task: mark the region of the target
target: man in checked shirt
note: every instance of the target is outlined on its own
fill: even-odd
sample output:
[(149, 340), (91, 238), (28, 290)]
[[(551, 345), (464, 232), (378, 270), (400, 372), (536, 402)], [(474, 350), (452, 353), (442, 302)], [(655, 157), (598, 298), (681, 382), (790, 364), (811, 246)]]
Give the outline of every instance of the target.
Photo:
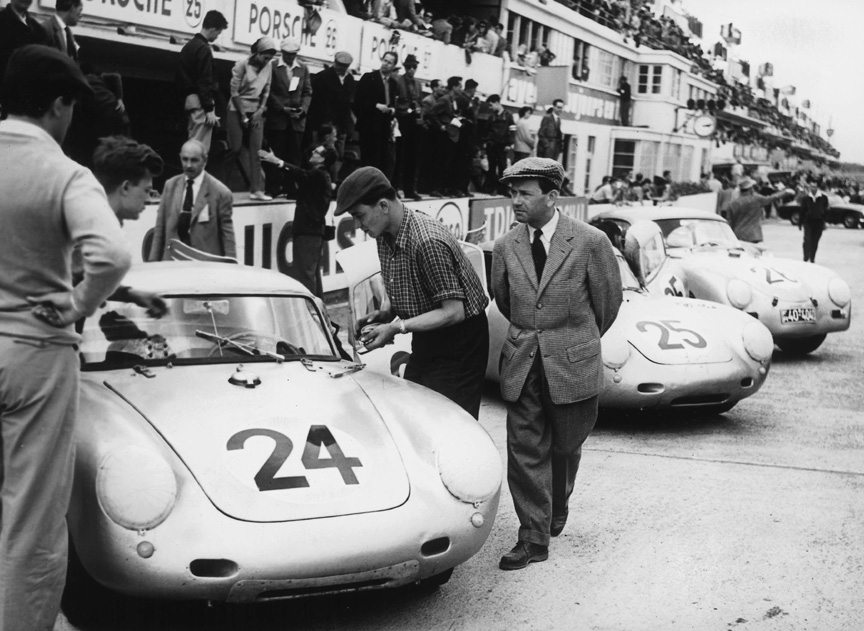
[(412, 352), (404, 377), (443, 394), (478, 418), (489, 347), (488, 325), (485, 310), (488, 299), (479, 279), (458, 243), (442, 224), (426, 215), (406, 208), (398, 198), (395, 189), (381, 171), (373, 167), (362, 167), (344, 180), (337, 195), (336, 216), (349, 212), (365, 233), (376, 239), (382, 274), (390, 303), (388, 308), (374, 312), (357, 323), (358, 332), (365, 324), (377, 323), (360, 338), (370, 351), (383, 346), (399, 334), (412, 333)]

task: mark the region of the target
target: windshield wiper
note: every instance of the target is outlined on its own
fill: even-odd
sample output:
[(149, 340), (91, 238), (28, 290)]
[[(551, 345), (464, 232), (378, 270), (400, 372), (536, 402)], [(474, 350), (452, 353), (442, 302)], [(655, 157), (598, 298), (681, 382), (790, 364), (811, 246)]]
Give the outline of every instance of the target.
[(258, 356), (262, 355), (274, 359), (278, 362), (284, 362), (286, 358), (283, 355), (259, 349), (257, 346), (240, 343), (227, 337), (205, 332), (200, 330), (196, 330), (195, 335), (206, 340), (216, 342), (221, 350), (223, 345), (229, 345), (249, 355)]

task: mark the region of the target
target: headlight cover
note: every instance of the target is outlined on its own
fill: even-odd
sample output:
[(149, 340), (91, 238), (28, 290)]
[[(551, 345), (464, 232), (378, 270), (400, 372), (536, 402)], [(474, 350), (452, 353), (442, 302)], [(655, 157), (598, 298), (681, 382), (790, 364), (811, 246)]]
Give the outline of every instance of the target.
[(744, 309), (752, 301), (752, 290), (749, 284), (740, 279), (734, 278), (727, 283), (726, 291), (727, 297), (731, 305), (738, 309)]
[(761, 323), (755, 320), (746, 324), (742, 332), (742, 339), (745, 350), (752, 359), (761, 363), (769, 361), (772, 356), (774, 344), (772, 335), (768, 328)]
[(851, 292), (847, 283), (840, 278), (834, 277), (828, 283), (828, 294), (831, 300), (839, 307), (845, 307), (851, 301)]
[(146, 530), (156, 527), (167, 518), (174, 506), (177, 494), (177, 484), (173, 471), (164, 458), (153, 450), (134, 446), (112, 449), (101, 461), (96, 479), (97, 496), (101, 506), (110, 519), (119, 525), (130, 530)]
[(437, 464), (440, 477), (444, 485), (453, 496), (466, 503), (475, 504), (488, 500), (499, 490), (502, 481), (503, 469), (500, 456), (492, 441), (482, 428), (476, 427), (477, 436), (461, 436), (459, 440), (449, 440), (440, 444), (437, 450)]
[(622, 336), (617, 335), (613, 336), (607, 336), (601, 339), (601, 353), (603, 364), (609, 368), (615, 370), (620, 369), (629, 360), (631, 351), (629, 342)]

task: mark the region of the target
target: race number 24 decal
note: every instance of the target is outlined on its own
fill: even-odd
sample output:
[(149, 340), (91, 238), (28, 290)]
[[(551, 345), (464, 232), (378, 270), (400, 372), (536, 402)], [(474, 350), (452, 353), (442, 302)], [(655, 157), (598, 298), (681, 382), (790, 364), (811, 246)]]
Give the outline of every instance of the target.
[(667, 350), (684, 349), (686, 344), (694, 348), (705, 348), (707, 344), (706, 340), (696, 332), (692, 330), (674, 326), (680, 321), (664, 320), (660, 321), (641, 321), (637, 323), (637, 329), (641, 332), (646, 332), (649, 327), (660, 329), (660, 336), (658, 345), (661, 350)]
[[(259, 491), (268, 491), (301, 488), (306, 488), (310, 486), (306, 476), (290, 476), (276, 477), (276, 474), (293, 451), (293, 443), (290, 438), (277, 431), (263, 428), (252, 428), (235, 433), (228, 441), (227, 446), (228, 451), (243, 449), (247, 438), (261, 436), (272, 439), (275, 443), (273, 451), (254, 478)], [(359, 458), (345, 456), (329, 429), (323, 425), (311, 425), (301, 461), (307, 470), (330, 468), (337, 468), (345, 484), (350, 485), (360, 484), (352, 468), (363, 466)], [(331, 458), (319, 458), (322, 445)]]

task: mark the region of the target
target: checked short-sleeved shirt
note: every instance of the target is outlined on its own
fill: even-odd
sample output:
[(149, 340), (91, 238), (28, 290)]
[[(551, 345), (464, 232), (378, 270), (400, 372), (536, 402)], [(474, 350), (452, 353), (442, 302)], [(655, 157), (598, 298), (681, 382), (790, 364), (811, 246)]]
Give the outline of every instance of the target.
[(377, 239), (377, 248), (386, 289), (395, 313), (404, 320), (437, 309), (445, 299), (463, 300), (466, 319), (482, 313), (489, 301), (478, 277), (458, 243), (440, 222), (424, 214), (405, 208), (403, 219), (396, 237), (387, 234)]

